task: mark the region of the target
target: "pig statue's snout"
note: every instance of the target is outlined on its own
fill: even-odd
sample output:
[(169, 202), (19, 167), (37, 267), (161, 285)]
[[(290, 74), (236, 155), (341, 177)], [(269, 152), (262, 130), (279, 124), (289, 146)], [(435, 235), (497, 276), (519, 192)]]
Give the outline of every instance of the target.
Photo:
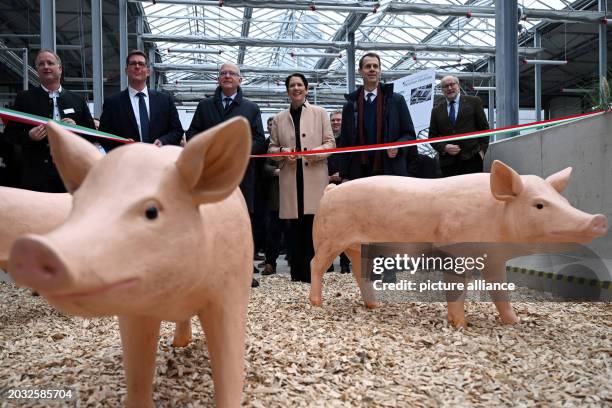
[(606, 235), (608, 227), (607, 222), (607, 217), (601, 214), (596, 214), (593, 218), (589, 224), (589, 229), (595, 237), (600, 237)]
[(26, 235), (16, 240), (12, 246), (8, 270), (15, 281), (20, 285), (25, 286), (45, 292), (52, 291), (65, 285), (68, 276), (66, 266), (47, 242), (41, 237), (33, 235)]

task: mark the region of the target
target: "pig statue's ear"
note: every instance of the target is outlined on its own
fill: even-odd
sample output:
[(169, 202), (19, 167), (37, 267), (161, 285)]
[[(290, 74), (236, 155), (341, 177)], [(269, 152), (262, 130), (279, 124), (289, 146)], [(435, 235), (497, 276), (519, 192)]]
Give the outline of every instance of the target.
[(490, 186), (493, 196), (498, 200), (510, 202), (517, 198), (521, 193), (523, 189), (523, 184), (520, 175), (510, 167), (498, 160), (495, 160), (492, 165), (490, 176)]
[(561, 193), (566, 187), (569, 182), (572, 170), (572, 167), (567, 167), (565, 169), (553, 174), (546, 178), (546, 180), (557, 192)]
[(46, 124), (52, 158), (67, 190), (72, 193), (77, 190), (94, 164), (104, 155), (92, 144), (86, 140), (63, 128), (52, 120)]
[(241, 117), (235, 117), (195, 136), (187, 143), (176, 162), (177, 168), (191, 190), (195, 202), (200, 204), (220, 201), (230, 195), (240, 183), (248, 165), (251, 148), (251, 135), (249, 122)]

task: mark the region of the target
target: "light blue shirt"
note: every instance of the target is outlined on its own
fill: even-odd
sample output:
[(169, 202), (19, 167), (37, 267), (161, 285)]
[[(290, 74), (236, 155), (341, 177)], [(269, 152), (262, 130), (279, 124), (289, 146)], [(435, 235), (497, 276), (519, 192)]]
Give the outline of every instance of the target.
[(230, 98), (231, 99), (230, 106), (234, 101), (235, 97), (237, 96), (237, 92), (230, 96), (226, 96), (222, 91), (221, 93), (221, 103), (224, 108), (225, 108), (225, 104), (226, 98)]
[[(460, 97), (460, 93), (457, 93), (457, 95), (455, 99), (454, 98), (455, 104), (455, 118), (457, 118), (459, 111)], [(451, 101), (447, 100), (447, 112), (450, 118), (450, 102)]]

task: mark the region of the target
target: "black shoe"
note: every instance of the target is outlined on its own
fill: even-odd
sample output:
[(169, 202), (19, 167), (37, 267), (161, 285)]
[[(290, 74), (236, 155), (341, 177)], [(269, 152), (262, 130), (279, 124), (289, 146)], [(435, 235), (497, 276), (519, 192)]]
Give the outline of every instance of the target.
[(255, 254), (253, 259), (257, 261), (261, 261), (265, 260), (265, 256), (259, 254)]
[(334, 270), (334, 266), (332, 263), (329, 268), (328, 267), (327, 272), (333, 272)]
[(251, 285), (252, 288), (258, 287), (260, 286), (259, 282), (255, 279), (253, 277)]
[(339, 272), (343, 274), (347, 274), (351, 273), (350, 266), (341, 266), (341, 271)]
[(253, 267), (253, 273), (255, 274), (259, 273), (259, 270), (255, 267)]
[(276, 266), (274, 266), (270, 264), (265, 264), (263, 271), (261, 273), (262, 277), (263, 276), (274, 274), (276, 273)]
[(267, 262), (263, 261), (257, 264), (257, 268), (261, 268), (265, 267), (266, 263)]

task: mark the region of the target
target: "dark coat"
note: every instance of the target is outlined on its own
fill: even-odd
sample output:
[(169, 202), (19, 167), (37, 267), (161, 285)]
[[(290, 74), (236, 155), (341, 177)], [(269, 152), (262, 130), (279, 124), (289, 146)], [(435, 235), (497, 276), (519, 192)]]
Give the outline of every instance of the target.
[[(5, 127), (5, 136), (12, 142), (22, 147), (22, 173), (21, 188), (45, 192), (66, 192), (63, 183), (53, 162), (47, 137), (37, 141), (31, 140), (27, 132), (34, 126), (11, 121)], [(71, 118), (80, 126), (95, 128), (94, 123), (85, 99), (75, 93), (63, 88), (57, 101), (61, 118)], [(18, 93), (13, 109), (22, 112), (49, 118), (53, 118), (53, 101), (45, 90), (39, 87)]]
[(21, 148), (5, 139), (4, 134), (0, 131), (0, 186), (14, 187), (17, 188), (20, 186), (20, 168), (21, 162), (20, 158)]
[[(250, 124), (251, 129), (252, 145), (251, 154), (262, 154), (266, 153), (267, 149), (261, 117), (260, 109), (258, 105), (243, 96), (241, 89), (239, 87), (236, 97), (226, 113), (223, 107), (221, 97), (221, 88), (218, 87), (213, 96), (200, 101), (195, 112), (190, 126), (186, 133), (187, 141), (199, 133), (209, 129), (228, 119), (239, 116), (244, 117)], [(264, 160), (262, 159), (252, 159), (249, 164), (240, 186), (250, 212), (253, 212), (254, 206), (255, 172), (253, 160)]]
[[(170, 94), (149, 89), (148, 94), (149, 99), (150, 135), (151, 140), (144, 142), (153, 143), (158, 138), (163, 145), (180, 145), (183, 134), (183, 130), (173, 98)], [(127, 88), (105, 99), (102, 112), (99, 130), (122, 137), (140, 141), (140, 134)]]
[[(455, 125), (452, 127), (448, 114), (446, 99), (442, 98), (441, 102), (436, 105), (432, 111), (429, 130), (429, 138), (480, 131), (489, 129), (489, 127), (480, 98), (465, 95), (461, 95), (459, 103), (459, 111), (456, 117)], [(464, 161), (470, 159), (481, 150), (486, 153), (489, 141), (489, 136), (473, 139), (448, 142), (459, 145), (461, 149), (460, 153), (454, 156), (448, 155), (444, 151), (447, 142), (430, 143), (440, 154), (440, 163), (441, 167), (449, 166), (457, 163), (457, 161)]]
[[(385, 99), (383, 116), (382, 143), (415, 140), (416, 136), (412, 120), (404, 96), (393, 92), (393, 84), (382, 84), (382, 95)], [(346, 102), (343, 108), (341, 133), (340, 140), (341, 147), (359, 146), (359, 120), (357, 99), (362, 86), (355, 91), (345, 96)], [(383, 174), (403, 176), (416, 173), (417, 159), (417, 146), (410, 146), (399, 150), (398, 155), (391, 160), (383, 150)], [(361, 153), (341, 153), (341, 161), (340, 174), (342, 178), (354, 179), (363, 177), (361, 165)]]

